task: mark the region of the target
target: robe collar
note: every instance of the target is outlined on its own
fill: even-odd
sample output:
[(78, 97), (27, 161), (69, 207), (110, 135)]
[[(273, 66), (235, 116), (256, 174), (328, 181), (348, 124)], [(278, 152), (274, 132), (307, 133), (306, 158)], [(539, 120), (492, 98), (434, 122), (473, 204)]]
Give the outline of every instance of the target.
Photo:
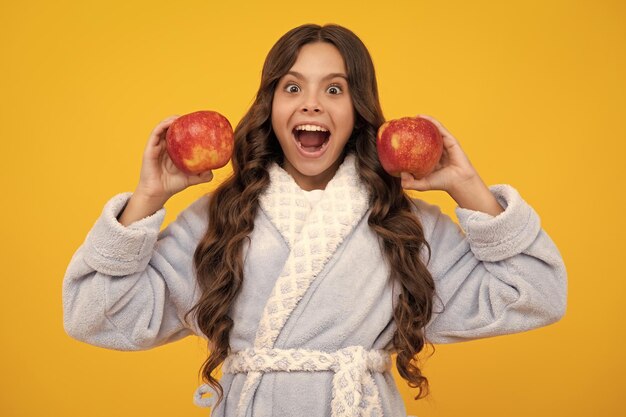
[(335, 175), (328, 184), (320, 201), (311, 208), (304, 192), (290, 175), (276, 164), (270, 168), (270, 184), (260, 199), (260, 206), (287, 243), (290, 250), (288, 258), (267, 302), (256, 334), (255, 348), (272, 348), (286, 321), (311, 284), (345, 239), (351, 232), (369, 209), (369, 194), (357, 171), (355, 155), (347, 155)]
[(305, 224), (310, 223), (312, 227), (320, 220), (329, 222), (329, 224), (347, 226), (346, 234), (350, 232), (352, 227), (360, 220), (367, 210), (369, 205), (369, 193), (366, 187), (361, 181), (357, 171), (355, 155), (349, 154), (344, 159), (333, 178), (329, 181), (321, 199), (316, 206), (312, 209), (305, 191), (301, 189), (292, 176), (275, 163), (269, 168), (270, 182), (268, 187), (260, 197), (260, 206), (292, 250)]

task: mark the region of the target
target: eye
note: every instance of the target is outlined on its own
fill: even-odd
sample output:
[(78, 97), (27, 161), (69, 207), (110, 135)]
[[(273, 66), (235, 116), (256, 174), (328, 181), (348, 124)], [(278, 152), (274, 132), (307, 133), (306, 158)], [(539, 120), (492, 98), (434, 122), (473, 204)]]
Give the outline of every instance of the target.
[(337, 95), (342, 93), (343, 91), (340, 85), (332, 85), (328, 87), (327, 92), (332, 95)]
[(289, 93), (296, 93), (300, 91), (300, 87), (297, 85), (293, 83), (288, 83), (284, 88), (285, 91)]

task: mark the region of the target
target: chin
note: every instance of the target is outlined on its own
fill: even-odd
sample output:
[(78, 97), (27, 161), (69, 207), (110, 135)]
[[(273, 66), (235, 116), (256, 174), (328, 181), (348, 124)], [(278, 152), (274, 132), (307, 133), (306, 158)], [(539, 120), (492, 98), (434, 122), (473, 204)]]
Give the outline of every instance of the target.
[(323, 174), (327, 172), (333, 165), (332, 163), (320, 163), (319, 161), (303, 162), (298, 161), (294, 163), (290, 162), (291, 166), (302, 175), (309, 177), (315, 177)]

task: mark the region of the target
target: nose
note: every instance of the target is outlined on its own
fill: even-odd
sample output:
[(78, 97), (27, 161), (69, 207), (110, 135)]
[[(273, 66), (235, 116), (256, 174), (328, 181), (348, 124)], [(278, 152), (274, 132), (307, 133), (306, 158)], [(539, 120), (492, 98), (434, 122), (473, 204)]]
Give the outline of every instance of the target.
[(307, 106), (306, 105), (302, 107), (302, 111), (306, 113), (307, 113), (310, 111), (316, 113), (322, 112), (320, 111), (322, 110), (318, 107), (320, 106), (313, 105)]
[(303, 104), (302, 102), (301, 111), (305, 113), (322, 113), (322, 107), (320, 102), (318, 98), (315, 94), (310, 94), (305, 97)]

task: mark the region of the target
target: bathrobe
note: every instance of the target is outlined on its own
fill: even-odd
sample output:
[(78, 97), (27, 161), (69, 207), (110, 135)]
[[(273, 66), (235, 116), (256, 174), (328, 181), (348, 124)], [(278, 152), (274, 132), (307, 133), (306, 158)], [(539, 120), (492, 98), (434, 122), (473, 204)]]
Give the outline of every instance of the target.
[[(407, 416), (390, 369), (389, 354), (393, 352), (393, 310), (401, 288), (389, 279), (389, 269), (375, 233), (368, 227), (369, 195), (358, 175), (353, 155), (348, 155), (313, 208), (292, 177), (276, 164), (270, 168), (270, 184), (262, 196), (249, 241), (244, 248), (244, 284), (229, 314), (234, 323), (230, 336), (231, 355), (224, 362), (221, 382), (225, 397), (211, 412), (214, 417), (345, 416)], [(431, 343), (450, 343), (529, 330), (555, 322), (563, 316), (566, 304), (566, 271), (557, 247), (542, 229), (538, 215), (510, 185), (497, 185), (489, 188), (505, 211), (496, 217), (457, 207), (456, 212), (460, 227), (436, 207), (415, 199), (415, 211), (431, 249), (430, 259), (425, 248), (421, 256), (435, 280), (434, 313), (424, 332)], [(172, 342), (193, 334), (204, 337), (194, 321), (188, 325), (183, 317), (200, 297), (193, 266), (193, 252), (207, 229), (207, 205), (211, 196), (202, 197), (181, 213), (165, 230), (159, 231), (165, 215), (163, 209), (124, 228), (116, 219), (131, 196), (126, 192), (111, 199), (69, 264), (63, 283), (64, 326), (69, 336), (97, 346), (121, 350), (141, 350)], [(197, 404), (215, 405), (206, 384), (196, 392)]]

